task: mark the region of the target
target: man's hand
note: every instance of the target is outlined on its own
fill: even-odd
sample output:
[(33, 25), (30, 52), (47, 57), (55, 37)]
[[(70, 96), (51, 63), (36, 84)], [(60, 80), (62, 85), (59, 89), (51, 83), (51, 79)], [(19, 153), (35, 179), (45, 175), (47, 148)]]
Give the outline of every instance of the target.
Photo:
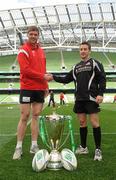
[(49, 74), (45, 74), (44, 77), (44, 79), (47, 81), (52, 81), (53, 79), (53, 75), (48, 73)]
[(46, 98), (49, 94), (49, 90), (45, 90), (45, 94), (44, 97)]
[(100, 102), (101, 104), (103, 100), (103, 96), (98, 95), (96, 98), (96, 103), (100, 104)]

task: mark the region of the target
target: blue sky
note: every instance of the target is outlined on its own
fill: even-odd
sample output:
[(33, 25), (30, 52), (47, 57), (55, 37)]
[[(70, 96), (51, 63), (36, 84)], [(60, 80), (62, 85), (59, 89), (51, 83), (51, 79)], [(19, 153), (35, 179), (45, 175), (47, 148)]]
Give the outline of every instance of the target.
[[(104, 2), (111, 2), (113, 1), (111, 0), (100, 0), (102, 1), (98, 0), (63, 0), (65, 1), (61, 0), (3, 0), (0, 6), (0, 10), (8, 9), (21, 8), (26, 7), (39, 6), (46, 5), (61, 4), (69, 4), (76, 3), (74, 4), (79, 3), (84, 3), (91, 2), (89, 3)], [(113, 0), (114, 3), (116, 1), (114, 0)]]

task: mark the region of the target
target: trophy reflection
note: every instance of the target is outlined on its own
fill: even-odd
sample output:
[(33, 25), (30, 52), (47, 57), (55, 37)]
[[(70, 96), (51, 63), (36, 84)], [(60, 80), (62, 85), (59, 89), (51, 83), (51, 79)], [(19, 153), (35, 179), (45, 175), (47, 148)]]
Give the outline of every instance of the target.
[(63, 165), (62, 165), (60, 152), (58, 151), (61, 145), (61, 141), (64, 128), (64, 124), (65, 118), (64, 116), (60, 115), (54, 113), (54, 114), (47, 116), (45, 116), (45, 125), (47, 141), (49, 147), (51, 151), (50, 153), (50, 157), (49, 161), (47, 165), (48, 168), (53, 170), (57, 170), (61, 169)]

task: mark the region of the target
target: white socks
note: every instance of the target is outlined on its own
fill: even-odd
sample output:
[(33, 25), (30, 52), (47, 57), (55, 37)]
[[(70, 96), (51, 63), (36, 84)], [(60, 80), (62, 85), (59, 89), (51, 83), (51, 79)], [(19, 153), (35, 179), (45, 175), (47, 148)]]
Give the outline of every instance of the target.
[[(18, 141), (16, 147), (17, 148), (22, 148), (22, 141)], [(38, 146), (37, 141), (32, 141), (32, 146), (31, 144), (32, 148), (34, 146)]]
[(16, 147), (17, 148), (22, 148), (22, 141), (18, 141)]
[(32, 148), (34, 146), (38, 146), (37, 141), (32, 141)]

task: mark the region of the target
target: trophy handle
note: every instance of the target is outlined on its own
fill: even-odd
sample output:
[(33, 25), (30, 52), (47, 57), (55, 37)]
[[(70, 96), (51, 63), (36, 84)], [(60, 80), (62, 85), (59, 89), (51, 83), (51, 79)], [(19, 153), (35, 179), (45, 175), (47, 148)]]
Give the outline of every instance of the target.
[(56, 140), (56, 149), (58, 149), (59, 141), (60, 140)]
[(74, 139), (74, 133), (72, 125), (72, 121), (71, 123), (72, 119), (72, 117), (70, 116), (68, 117), (66, 118), (68, 118), (68, 122), (70, 135), (71, 143), (72, 151), (75, 152), (76, 148), (75, 142)]
[[(44, 116), (41, 116), (40, 119), (39, 124), (40, 122), (40, 135), (44, 144), (50, 149), (52, 149), (46, 139), (47, 139), (48, 139), (48, 135), (45, 124), (44, 120)], [(46, 135), (45, 136), (45, 134), (46, 134)], [(46, 137), (47, 135), (47, 138)]]
[(50, 149), (55, 149), (53, 139), (50, 139), (51, 144), (52, 148)]
[(70, 135), (71, 144), (71, 148), (74, 153), (76, 149), (76, 145), (74, 139), (74, 133), (72, 125), (72, 117), (70, 116), (65, 116), (65, 117), (68, 121), (68, 125), (69, 131), (64, 141), (58, 148), (58, 150), (66, 143)]

